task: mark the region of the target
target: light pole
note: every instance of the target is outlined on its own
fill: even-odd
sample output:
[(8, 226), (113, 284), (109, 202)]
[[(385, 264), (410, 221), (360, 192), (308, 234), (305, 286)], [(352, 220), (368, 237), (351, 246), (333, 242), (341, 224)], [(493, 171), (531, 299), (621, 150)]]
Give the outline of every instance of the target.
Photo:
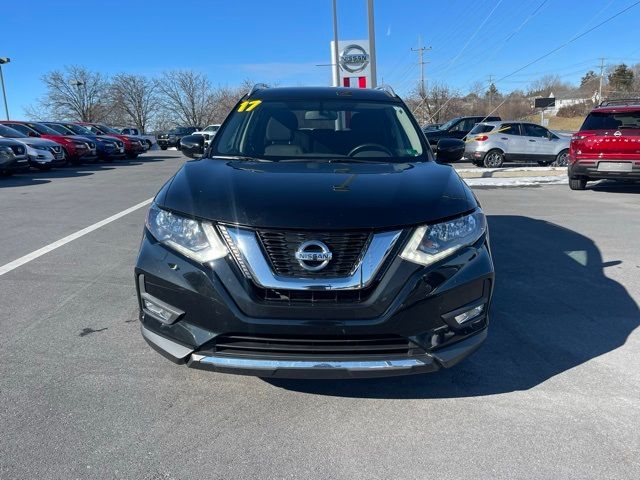
[(88, 121), (85, 117), (85, 107), (83, 95), (82, 95), (80, 87), (84, 86), (85, 84), (84, 82), (77, 80), (75, 80), (70, 82), (71, 85), (77, 87), (80, 113), (81, 121)]
[(7, 100), (6, 93), (3, 76), (2, 69), (2, 65), (10, 62), (10, 58), (6, 57), (0, 57), (0, 83), (2, 87), (4, 102), (5, 107), (6, 119), (9, 120), (9, 113)]

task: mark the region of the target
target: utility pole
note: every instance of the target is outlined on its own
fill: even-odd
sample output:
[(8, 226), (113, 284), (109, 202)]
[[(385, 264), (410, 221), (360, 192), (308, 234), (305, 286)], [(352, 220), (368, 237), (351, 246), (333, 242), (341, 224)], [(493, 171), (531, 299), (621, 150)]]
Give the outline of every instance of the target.
[(422, 44), (422, 40), (420, 35), (418, 43), (418, 48), (412, 48), (411, 51), (418, 52), (419, 59), (419, 63), (421, 70), (420, 93), (423, 100), (426, 95), (425, 81), (424, 72), (424, 67), (425, 63), (430, 63), (424, 61), (424, 52), (432, 50), (432, 47), (424, 47)]
[(374, 9), (373, 0), (367, 0), (368, 10), (368, 31), (369, 35), (370, 57), (370, 67), (371, 83), (370, 88), (376, 88), (377, 84), (376, 52), (375, 45), (375, 34)]
[(492, 87), (494, 86), (493, 81), (493, 75), (489, 75), (488, 77), (489, 89), (489, 111), (491, 111), (493, 102), (493, 89)]
[(598, 98), (598, 102), (602, 102), (602, 87), (603, 83), (604, 65), (605, 58), (603, 57), (599, 59), (601, 60), (600, 67), (600, 76), (599, 83)]

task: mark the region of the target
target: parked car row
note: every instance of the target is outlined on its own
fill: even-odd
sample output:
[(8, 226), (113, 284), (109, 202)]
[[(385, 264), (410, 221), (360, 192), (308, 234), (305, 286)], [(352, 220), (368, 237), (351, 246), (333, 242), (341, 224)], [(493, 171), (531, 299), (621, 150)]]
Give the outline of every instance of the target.
[(79, 164), (100, 161), (110, 162), (122, 158), (133, 159), (148, 150), (146, 142), (136, 136), (124, 135), (106, 125), (90, 123), (56, 122), (39, 122), (7, 120), (0, 122), (0, 174), (6, 175), (14, 172), (27, 170), (31, 167), (43, 170), (68, 164)]

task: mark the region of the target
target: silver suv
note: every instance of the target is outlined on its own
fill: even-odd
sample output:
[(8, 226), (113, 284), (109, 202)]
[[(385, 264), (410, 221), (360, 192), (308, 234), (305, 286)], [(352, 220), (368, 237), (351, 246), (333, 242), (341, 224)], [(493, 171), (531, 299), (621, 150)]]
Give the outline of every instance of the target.
[(532, 123), (512, 121), (501, 121), (497, 122), (483, 122), (476, 125), (466, 137), (465, 157), (476, 165), (491, 168), (501, 167), (505, 161), (528, 162), (536, 162), (543, 165), (566, 166), (569, 152), (570, 137), (556, 134), (544, 127)]

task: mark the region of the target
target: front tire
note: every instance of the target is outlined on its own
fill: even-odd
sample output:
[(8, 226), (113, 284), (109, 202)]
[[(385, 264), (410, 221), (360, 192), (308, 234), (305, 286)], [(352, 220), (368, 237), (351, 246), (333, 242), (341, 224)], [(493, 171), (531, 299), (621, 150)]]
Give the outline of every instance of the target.
[(587, 182), (587, 180), (583, 178), (569, 178), (569, 186), (571, 190), (585, 190)]
[(483, 163), (484, 167), (489, 168), (499, 168), (503, 166), (504, 160), (504, 155), (502, 151), (495, 149), (497, 150), (491, 150), (484, 156)]
[(132, 160), (137, 158), (138, 156), (138, 154), (136, 153), (132, 154), (127, 154), (126, 156), (127, 158)]
[(569, 150), (565, 149), (558, 153), (555, 160), (552, 162), (552, 166), (556, 166), (563, 167), (568, 165), (569, 154)]
[(160, 146), (161, 150), (167, 150), (168, 147), (166, 146)]
[(148, 146), (147, 150), (150, 150), (152, 147), (152, 143), (151, 141), (147, 139), (146, 142), (147, 146)]

